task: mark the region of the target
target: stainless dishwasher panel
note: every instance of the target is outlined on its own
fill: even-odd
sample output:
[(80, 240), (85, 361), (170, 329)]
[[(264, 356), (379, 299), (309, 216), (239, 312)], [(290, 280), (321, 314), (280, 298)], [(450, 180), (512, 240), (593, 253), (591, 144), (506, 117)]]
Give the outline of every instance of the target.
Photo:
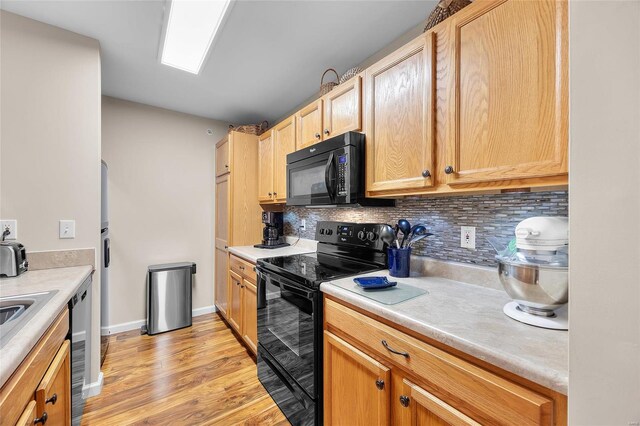
[(150, 266), (148, 280), (147, 333), (151, 335), (186, 327), (192, 326), (192, 275), (195, 271), (195, 263), (185, 262)]

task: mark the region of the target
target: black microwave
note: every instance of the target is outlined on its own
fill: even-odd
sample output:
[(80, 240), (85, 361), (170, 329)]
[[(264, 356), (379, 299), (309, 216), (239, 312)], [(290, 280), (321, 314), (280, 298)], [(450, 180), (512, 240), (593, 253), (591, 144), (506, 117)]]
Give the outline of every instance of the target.
[(286, 205), (291, 206), (347, 206), (351, 205), (372, 206), (391, 206), (395, 204), (395, 200), (365, 198), (365, 135), (357, 132), (348, 132), (287, 155), (287, 196)]

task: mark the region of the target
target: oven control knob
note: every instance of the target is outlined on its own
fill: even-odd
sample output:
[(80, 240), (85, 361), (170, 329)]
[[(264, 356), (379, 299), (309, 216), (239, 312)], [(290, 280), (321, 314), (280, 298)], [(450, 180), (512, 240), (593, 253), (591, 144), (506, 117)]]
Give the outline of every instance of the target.
[(332, 230), (330, 229), (326, 229), (325, 232), (326, 235), (332, 235)]
[(359, 240), (364, 241), (366, 238), (365, 232), (361, 230), (362, 231), (359, 231), (357, 235)]
[(322, 227), (319, 231), (320, 234), (323, 235), (325, 234), (325, 231)]
[(367, 238), (368, 240), (373, 242), (374, 241), (378, 238), (377, 234), (374, 234), (376, 233), (370, 231), (370, 232), (367, 233)]

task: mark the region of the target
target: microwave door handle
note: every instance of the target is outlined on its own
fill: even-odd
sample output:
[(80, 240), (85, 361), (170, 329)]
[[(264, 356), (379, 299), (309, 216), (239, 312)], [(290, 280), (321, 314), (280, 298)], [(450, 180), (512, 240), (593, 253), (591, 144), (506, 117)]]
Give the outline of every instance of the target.
[(335, 197), (334, 192), (334, 186), (331, 180), (331, 169), (333, 166), (334, 154), (331, 152), (328, 159), (325, 170), (325, 183), (327, 191), (331, 201), (333, 202)]

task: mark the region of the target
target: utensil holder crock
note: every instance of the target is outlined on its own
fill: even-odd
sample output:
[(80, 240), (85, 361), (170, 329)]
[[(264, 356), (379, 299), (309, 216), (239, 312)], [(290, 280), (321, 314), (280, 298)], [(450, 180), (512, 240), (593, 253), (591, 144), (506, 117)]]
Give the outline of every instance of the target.
[(390, 275), (393, 277), (409, 277), (410, 273), (410, 264), (411, 248), (402, 248), (388, 247), (388, 259)]

